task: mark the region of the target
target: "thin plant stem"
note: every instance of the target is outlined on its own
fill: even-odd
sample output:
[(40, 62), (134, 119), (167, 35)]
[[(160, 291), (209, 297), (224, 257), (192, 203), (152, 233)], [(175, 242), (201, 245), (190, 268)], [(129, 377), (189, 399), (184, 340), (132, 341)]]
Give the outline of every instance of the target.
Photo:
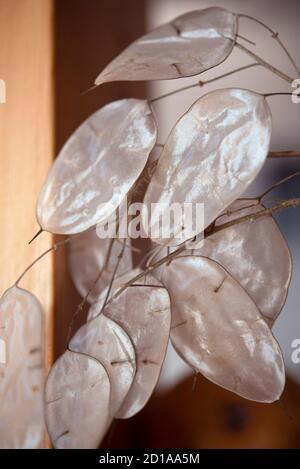
[(259, 56), (241, 44), (236, 41), (234, 45), (239, 49), (246, 53), (247, 54), (251, 57), (256, 60), (256, 62), (260, 64), (270, 71), (289, 83), (293, 83), (293, 79), (289, 76), (263, 59)]
[(283, 157), (287, 158), (292, 157), (300, 157), (300, 150), (296, 150), (294, 151), (273, 151), (269, 152), (268, 157), (271, 158), (279, 158)]
[[(209, 230), (209, 234), (205, 231), (204, 237), (206, 238), (220, 231), (235, 225), (241, 223), (248, 221), (253, 221), (262, 217), (274, 214), (284, 209), (290, 208), (294, 208), (300, 205), (300, 198), (292, 198), (279, 203), (272, 207), (265, 208), (253, 214), (244, 216), (223, 224), (217, 226), (215, 225)], [(145, 271), (140, 273), (134, 277), (120, 288), (114, 294), (110, 299), (107, 304), (109, 303), (119, 296), (124, 290), (156, 269), (167, 262), (169, 263), (185, 250), (186, 250), (185, 242), (180, 246), (176, 250), (160, 259), (150, 266)], [(193, 240), (197, 240), (196, 236)]]
[(298, 75), (300, 75), (300, 70), (292, 56), (286, 47), (281, 40), (279, 36), (279, 33), (276, 32), (271, 28), (260, 20), (256, 19), (256, 18), (249, 15), (243, 14), (239, 14), (238, 17), (248, 19), (260, 25), (264, 28), (271, 33), (272, 38), (275, 39), (286, 55), (290, 61)]
[(255, 213), (250, 215), (246, 215), (235, 220), (216, 226), (210, 235), (218, 232), (222, 230), (243, 222), (249, 221), (253, 221), (262, 217), (274, 214), (284, 209), (291, 208), (295, 208), (300, 205), (300, 198), (294, 198), (292, 199), (288, 199), (284, 201), (280, 202), (272, 207), (265, 208)]
[(286, 95), (291, 96), (294, 94), (290, 92), (273, 92), (271, 93), (266, 93), (262, 95), (267, 98), (268, 97), (277, 96), (281, 96)]
[(70, 237), (56, 243), (51, 247), (45, 251), (32, 262), (23, 272), (16, 281), (14, 285), (14, 286), (18, 286), (20, 281), (21, 281), (28, 271), (40, 260), (49, 253), (53, 251), (56, 251), (60, 246), (69, 242), (71, 238)]
[(296, 177), (300, 177), (300, 171), (298, 171), (280, 180), (273, 184), (266, 190), (260, 195), (256, 198), (260, 201), (268, 194), (277, 187), (295, 178)]
[[(271, 151), (269, 152), (267, 157), (270, 158), (276, 158), (287, 157), (285, 158), (292, 157), (300, 157), (300, 150), (283, 150), (281, 151)], [(158, 143), (154, 145), (160, 148), (164, 148), (164, 144)], [(155, 160), (156, 166), (159, 160)]]
[(238, 68), (213, 78), (205, 81), (199, 80), (197, 83), (180, 88), (159, 96), (148, 101), (151, 103), (151, 104), (160, 100), (171, 96), (178, 93), (198, 87), (201, 87), (205, 85), (234, 74), (239, 72), (262, 64), (255, 62), (257, 63), (252, 63)]
[(121, 261), (123, 257), (124, 252), (126, 243), (126, 237), (123, 242), (122, 250), (118, 256), (118, 259), (113, 272), (108, 289), (107, 290), (105, 298), (101, 309), (97, 316), (96, 316), (92, 319), (95, 319), (95, 317), (98, 317), (103, 311), (106, 305), (110, 294), (112, 289), (113, 283), (119, 267)]
[(236, 34), (236, 38), (237, 37), (245, 41), (254, 46), (256, 46), (256, 43), (240, 34)]
[(87, 301), (90, 294), (91, 293), (102, 276), (108, 265), (113, 246), (115, 240), (113, 237), (110, 241), (106, 257), (104, 264), (102, 268), (97, 275), (88, 291), (80, 303), (77, 307), (75, 312), (73, 315), (69, 326), (67, 338), (67, 344), (69, 343), (73, 329), (73, 327), (75, 320), (78, 315), (83, 309), (83, 308)]

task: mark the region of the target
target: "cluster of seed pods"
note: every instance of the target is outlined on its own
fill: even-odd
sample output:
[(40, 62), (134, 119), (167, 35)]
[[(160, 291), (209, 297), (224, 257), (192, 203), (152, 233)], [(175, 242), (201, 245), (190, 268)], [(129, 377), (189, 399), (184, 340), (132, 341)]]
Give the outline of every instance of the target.
[[(271, 135), (271, 113), (265, 97), (253, 91), (234, 88), (213, 91), (199, 98), (174, 126), (162, 151), (144, 197), (144, 205), (160, 207), (174, 203), (204, 203), (204, 229), (216, 221), (214, 226), (231, 225), (206, 237), (202, 246), (185, 250), (129, 286), (130, 280), (144, 272), (133, 268), (130, 241), (126, 241), (125, 250), (120, 240), (99, 239), (95, 227), (106, 223), (138, 182), (157, 140), (157, 124), (150, 102), (137, 99), (124, 99), (108, 104), (87, 119), (65, 144), (53, 165), (42, 189), (37, 204), (37, 219), (42, 230), (57, 234), (71, 235), (69, 246), (69, 268), (75, 285), (82, 296), (88, 296), (90, 308), (86, 322), (71, 339), (65, 352), (54, 364), (47, 379), (45, 393), (45, 421), (51, 440), (55, 448), (97, 448), (114, 418), (129, 418), (141, 410), (149, 399), (158, 380), (170, 337), (177, 352), (192, 368), (217, 384), (248, 399), (263, 402), (278, 401), (284, 387), (285, 375), (282, 353), (270, 329), (284, 305), (291, 276), (291, 259), (287, 245), (271, 215), (230, 225), (238, 217), (254, 214), (264, 209), (259, 200), (239, 199), (260, 171), (267, 157)], [(96, 80), (96, 84), (119, 80), (171, 79), (196, 75), (221, 63), (232, 51), (238, 28), (238, 16), (221, 8), (209, 8), (186, 14), (140, 38), (109, 64)], [(0, 336), (9, 343), (7, 365), (0, 365), (0, 440), (3, 447), (40, 447), (44, 428), (42, 405), (43, 374), (41, 370), (41, 307), (32, 294), (13, 286), (3, 296), (0, 303)], [(170, 239), (160, 239), (156, 232), (163, 209), (156, 209), (150, 217), (151, 234), (157, 253), (153, 259), (154, 263), (175, 250), (182, 221), (172, 227)], [(21, 423), (13, 435), (6, 431), (11, 418)], [(25, 358), (19, 361), (19, 350)]]

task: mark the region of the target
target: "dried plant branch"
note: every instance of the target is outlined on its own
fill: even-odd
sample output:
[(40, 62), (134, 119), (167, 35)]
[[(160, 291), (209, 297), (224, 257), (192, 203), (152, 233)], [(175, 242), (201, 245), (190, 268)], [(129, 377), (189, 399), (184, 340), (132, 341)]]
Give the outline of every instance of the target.
[(263, 65), (261, 64), (256, 62), (238, 68), (213, 78), (205, 81), (199, 80), (197, 83), (180, 88), (159, 96), (148, 101), (151, 103), (151, 104), (160, 100), (171, 96), (180, 92), (192, 89), (197, 87), (201, 87), (205, 85), (234, 74), (244, 70), (249, 69), (256, 66)]
[(106, 295), (101, 309), (97, 316), (94, 316), (93, 319), (101, 314), (106, 305), (110, 294), (112, 289), (113, 283), (119, 267), (121, 260), (122, 260), (126, 244), (126, 238), (124, 238), (123, 243), (122, 249), (118, 256), (118, 258), (114, 269)]
[(300, 176), (300, 171), (298, 171), (280, 180), (273, 184), (266, 190), (260, 195), (256, 198), (260, 201), (268, 194), (274, 189), (279, 186), (291, 180), (296, 177)]
[(273, 151), (269, 152), (268, 157), (271, 158), (291, 157), (300, 157), (300, 150), (291, 151), (287, 151), (283, 150), (285, 151)]
[(65, 239), (56, 243), (51, 247), (44, 252), (33, 261), (24, 271), (19, 277), (16, 281), (14, 285), (17, 286), (18, 286), (19, 283), (28, 271), (40, 260), (49, 253), (53, 251), (55, 251), (62, 245), (67, 244), (70, 240), (71, 238), (69, 237)]
[(254, 46), (256, 46), (256, 43), (253, 41), (240, 34), (236, 34), (236, 37), (241, 39), (245, 41)]
[(238, 14), (238, 18), (243, 18), (248, 19), (260, 25), (264, 28), (271, 33), (272, 38), (276, 40), (279, 45), (287, 56), (294, 68), (298, 75), (300, 75), (300, 70), (292, 56), (286, 47), (281, 40), (279, 36), (279, 33), (274, 31), (274, 30), (260, 20), (256, 19), (256, 18), (249, 15), (243, 14)]
[[(235, 225), (241, 223), (248, 221), (253, 221), (262, 217), (274, 214), (284, 209), (290, 208), (294, 208), (300, 205), (300, 198), (292, 198), (279, 203), (275, 206), (263, 209), (253, 214), (244, 216), (223, 224), (216, 226), (214, 225), (211, 230), (209, 226), (208, 235), (206, 229), (204, 235), (205, 239), (213, 234), (230, 227)], [(179, 246), (177, 250), (160, 259), (150, 266), (144, 271), (134, 277), (120, 288), (115, 293), (108, 302), (109, 303), (119, 296), (122, 292), (130, 286), (162, 265), (170, 262), (180, 254), (186, 250), (186, 246), (184, 242), (183, 244)], [(194, 239), (197, 240), (197, 237)]]
[[(284, 150), (280, 151), (270, 151), (268, 154), (268, 158), (272, 158), (295, 157), (300, 157), (300, 150)], [(159, 148), (163, 148), (165, 144), (157, 143), (154, 145)], [(155, 160), (153, 163), (153, 166), (156, 166), (158, 161), (159, 160)]]
[(236, 41), (235, 44), (236, 47), (244, 52), (254, 59), (256, 60), (256, 62), (260, 64), (270, 71), (289, 83), (293, 83), (293, 79), (289, 76), (266, 61), (241, 44)]
[(74, 324), (75, 320), (78, 315), (83, 309), (83, 308), (87, 301), (90, 294), (93, 290), (100, 279), (104, 272), (107, 268), (111, 254), (115, 238), (112, 238), (110, 241), (109, 246), (104, 264), (102, 268), (97, 275), (93, 283), (84, 297), (77, 307), (75, 312), (73, 315), (69, 326), (67, 338), (67, 344), (69, 343), (73, 329)]
[(292, 96), (294, 94), (290, 92), (273, 92), (271, 93), (265, 93), (264, 96), (265, 97), (279, 96), (286, 95)]
[(210, 235), (240, 223), (247, 221), (253, 221), (262, 217), (274, 214), (284, 209), (290, 208), (294, 208), (300, 205), (300, 198), (295, 198), (291, 199), (288, 199), (279, 203), (272, 207), (266, 208), (253, 214), (244, 216), (226, 223), (220, 225), (215, 227), (210, 234)]

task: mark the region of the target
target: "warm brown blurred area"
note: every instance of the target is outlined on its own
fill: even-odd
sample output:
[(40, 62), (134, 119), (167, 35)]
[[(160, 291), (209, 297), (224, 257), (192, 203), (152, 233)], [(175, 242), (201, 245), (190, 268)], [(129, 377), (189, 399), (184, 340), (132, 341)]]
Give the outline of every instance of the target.
[(109, 448), (185, 448), (196, 449), (201, 448), (212, 449), (229, 448), (233, 449), (274, 448), (300, 448), (300, 388), (291, 380), (287, 381), (286, 387), (281, 403), (261, 404), (246, 400), (215, 385), (199, 375), (196, 378), (192, 376), (184, 380), (174, 388), (166, 392), (156, 394), (140, 414), (131, 419), (123, 421), (119, 420), (115, 421), (102, 447)]

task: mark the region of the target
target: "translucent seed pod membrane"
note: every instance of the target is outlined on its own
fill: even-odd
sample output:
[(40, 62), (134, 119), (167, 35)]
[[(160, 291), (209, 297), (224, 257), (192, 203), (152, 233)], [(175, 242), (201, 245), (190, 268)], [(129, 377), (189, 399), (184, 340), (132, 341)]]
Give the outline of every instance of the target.
[(237, 30), (237, 16), (223, 8), (213, 7), (187, 13), (156, 29), (135, 41), (107, 66), (96, 79), (95, 84), (99, 85), (105, 82), (123, 80), (145, 80), (174, 79), (196, 75), (217, 65), (224, 61), (231, 52), (233, 48)]
[[(223, 267), (239, 282), (256, 304), (264, 318), (270, 326), (274, 323), (284, 305), (287, 296), (292, 274), (292, 261), (288, 246), (274, 218), (270, 214), (252, 221), (251, 217), (241, 223), (235, 224), (210, 235), (203, 240), (202, 248), (196, 249), (188, 249), (182, 252), (178, 257), (196, 256), (207, 257), (217, 262)], [(216, 221), (216, 226), (220, 227), (241, 217), (246, 217), (259, 212), (264, 209), (263, 205), (256, 200), (250, 199), (237, 199)], [(154, 257), (153, 262), (157, 261), (168, 254), (167, 248), (162, 248)], [(163, 265), (159, 268), (154, 270), (153, 274), (160, 280), (165, 266)], [(174, 252), (176, 248), (172, 247), (169, 252)]]
[[(148, 230), (149, 235), (154, 242), (165, 245), (167, 240), (161, 237), (161, 222), (167, 208), (173, 204), (193, 203), (204, 204), (204, 229), (212, 223), (216, 217), (244, 192), (260, 171), (268, 153), (271, 134), (271, 113), (264, 97), (254, 92), (242, 89), (220, 89), (206, 94), (194, 103), (187, 113), (177, 122), (167, 140), (146, 193), (144, 201), (151, 214)], [(170, 245), (176, 244), (176, 237), (183, 243), (185, 221), (182, 214), (170, 227)], [(150, 209), (155, 204), (155, 209)]]
[[(125, 331), (131, 339), (136, 351), (136, 361), (137, 369), (132, 386), (121, 407), (116, 416), (119, 418), (128, 418), (134, 415), (142, 409), (149, 399), (153, 391), (158, 380), (165, 355), (169, 338), (171, 316), (169, 295), (165, 289), (160, 286), (144, 285), (146, 286), (135, 286), (133, 285), (105, 307), (103, 314), (118, 323)], [(89, 318), (95, 317), (99, 312), (99, 308), (96, 302), (91, 308), (89, 314)]]
[(111, 386), (110, 403), (110, 414), (112, 418), (116, 415), (133, 382), (136, 372), (136, 359), (134, 346), (130, 338), (122, 328), (115, 322), (104, 315), (99, 315), (82, 326), (73, 337), (70, 343), (70, 349), (93, 357), (99, 361), (104, 367), (109, 377)]
[(102, 364), (93, 358), (83, 354), (71, 352), (67, 350), (55, 363), (48, 377), (45, 398), (45, 410), (47, 429), (54, 447), (58, 449), (90, 449), (97, 448), (105, 434), (111, 422), (109, 414), (110, 390), (109, 378)]
[(122, 201), (141, 173), (145, 165), (156, 140), (156, 124), (151, 111), (146, 101), (134, 99), (125, 99), (108, 104), (92, 115), (77, 129), (64, 146), (54, 163), (50, 171), (39, 196), (37, 207), (37, 218), (41, 228), (46, 231), (59, 234), (69, 234), (80, 233), (110, 217)]
[(282, 355), (278, 344), (254, 302), (240, 285), (227, 271), (214, 261), (206, 258), (197, 258), (187, 257), (174, 260), (163, 272), (162, 280), (170, 294), (172, 310), (171, 340), (179, 354), (193, 368), (215, 383), (248, 399), (260, 402), (273, 402), (279, 399), (283, 391), (285, 383), (285, 369)]
[(1, 348), (4, 347), (4, 356), (0, 359), (0, 448), (5, 449), (36, 449), (41, 447), (45, 431), (43, 405), (44, 381), (44, 347), (43, 312), (40, 304), (34, 295), (24, 289), (14, 286), (7, 290), (3, 295), (0, 301), (0, 332)]

